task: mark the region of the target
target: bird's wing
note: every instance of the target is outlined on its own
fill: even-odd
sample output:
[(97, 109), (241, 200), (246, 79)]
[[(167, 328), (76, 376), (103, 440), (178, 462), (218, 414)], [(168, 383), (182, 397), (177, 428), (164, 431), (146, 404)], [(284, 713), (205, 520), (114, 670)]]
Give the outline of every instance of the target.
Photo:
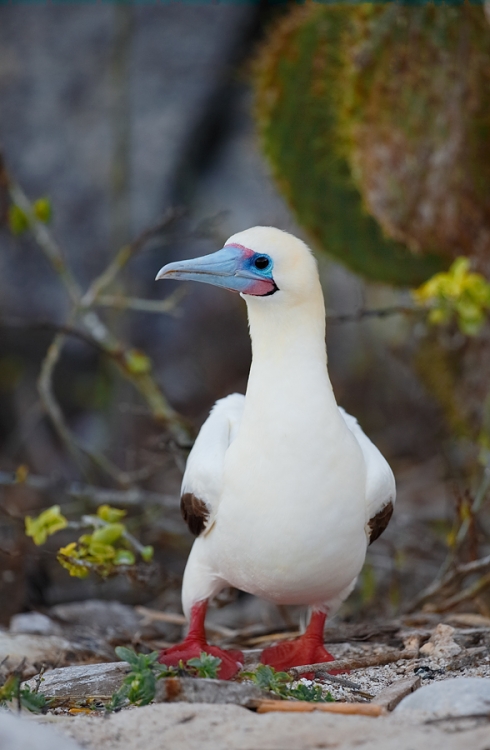
[(236, 435), (241, 421), (245, 399), (242, 394), (233, 394), (216, 402), (200, 431), (188, 458), (182, 483), (181, 506), (182, 515), (192, 533), (196, 536), (209, 531), (213, 524), (220, 498), (222, 485), (224, 459), (226, 451)]
[(365, 460), (367, 472), (366, 483), (367, 520), (366, 531), (370, 544), (381, 535), (386, 528), (392, 516), (396, 495), (396, 487), (393, 473), (389, 465), (380, 452), (364, 433), (356, 419), (338, 407), (348, 427), (356, 438), (360, 446)]

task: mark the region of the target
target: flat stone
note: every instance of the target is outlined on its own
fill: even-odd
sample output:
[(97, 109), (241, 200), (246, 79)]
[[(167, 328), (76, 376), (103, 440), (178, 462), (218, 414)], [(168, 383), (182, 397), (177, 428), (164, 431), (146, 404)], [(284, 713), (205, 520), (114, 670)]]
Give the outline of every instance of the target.
[(106, 601), (93, 599), (84, 601), (57, 605), (51, 608), (50, 613), (57, 619), (67, 625), (88, 627), (107, 632), (122, 632), (131, 634), (137, 630), (140, 625), (141, 619), (132, 607), (116, 601)]
[[(53, 697), (110, 697), (121, 685), (125, 676), (129, 670), (129, 665), (125, 662), (116, 662), (112, 663), (86, 664), (55, 669), (45, 672), (38, 691), (48, 696)], [(35, 677), (26, 684), (32, 689), (36, 688), (36, 677)]]
[(11, 633), (35, 634), (42, 635), (62, 635), (62, 630), (60, 625), (44, 614), (37, 612), (28, 612), (14, 615), (11, 619), (9, 629)]
[(460, 677), (431, 683), (404, 698), (395, 710), (396, 714), (413, 711), (422, 712), (443, 716), (471, 716), (479, 714), (490, 714), (490, 678), (466, 677)]
[(32, 675), (39, 671), (42, 665), (54, 667), (81, 659), (88, 654), (85, 647), (58, 636), (45, 636), (29, 634), (0, 632), (0, 662), (4, 669), (15, 668), (24, 660), (25, 664), (24, 673)]
[(82, 750), (80, 745), (73, 740), (67, 739), (66, 734), (57, 733), (50, 727), (34, 725), (31, 718), (21, 718), (4, 710), (0, 710), (0, 749), (5, 750), (49, 750)]

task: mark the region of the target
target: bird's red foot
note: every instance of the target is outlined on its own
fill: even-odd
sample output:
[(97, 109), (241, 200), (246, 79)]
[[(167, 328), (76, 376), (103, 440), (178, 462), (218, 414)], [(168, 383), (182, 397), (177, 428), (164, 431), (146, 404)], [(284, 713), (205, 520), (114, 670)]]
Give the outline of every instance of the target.
[[(308, 628), (304, 634), (295, 640), (285, 641), (274, 646), (264, 649), (261, 655), (261, 662), (271, 666), (278, 671), (285, 671), (293, 667), (331, 661), (335, 659), (325, 648), (323, 644), (323, 631), (326, 615), (319, 612), (313, 612)], [(314, 677), (313, 673), (309, 673), (302, 676), (309, 678)], [(337, 674), (340, 670), (334, 670), (331, 674)]]
[(182, 642), (160, 652), (158, 661), (167, 666), (177, 667), (181, 661), (186, 664), (189, 659), (199, 658), (202, 652), (212, 655), (221, 659), (221, 663), (218, 670), (218, 679), (229, 680), (242, 668), (244, 660), (242, 652), (238, 650), (225, 650), (209, 644), (205, 638), (204, 621), (208, 602), (200, 602), (192, 607), (190, 626), (188, 635)]
[(218, 678), (224, 680), (228, 680), (235, 676), (242, 667), (244, 658), (242, 652), (238, 650), (225, 650), (209, 644), (205, 640), (185, 639), (184, 641), (174, 646), (164, 650), (160, 653), (158, 661), (167, 666), (177, 667), (181, 660), (185, 665), (188, 660), (196, 657), (199, 658), (202, 652), (212, 655), (221, 659), (221, 663), (218, 671)]

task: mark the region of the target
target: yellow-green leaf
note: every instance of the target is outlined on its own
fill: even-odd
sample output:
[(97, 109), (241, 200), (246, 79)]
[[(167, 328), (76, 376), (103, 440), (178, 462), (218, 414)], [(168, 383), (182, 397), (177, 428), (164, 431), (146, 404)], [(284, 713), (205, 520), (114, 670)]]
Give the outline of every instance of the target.
[(124, 524), (119, 523), (111, 523), (95, 530), (92, 535), (92, 543), (99, 543), (111, 545), (121, 537), (125, 530)]
[(114, 508), (108, 505), (109, 504), (104, 504), (97, 509), (97, 516), (108, 523), (114, 523), (120, 521), (124, 516), (125, 518), (127, 512), (125, 510)]
[(27, 217), (23, 210), (19, 206), (12, 204), (9, 209), (8, 216), (8, 220), (10, 231), (15, 235), (19, 235), (26, 231), (29, 226), (29, 222)]
[(125, 359), (127, 368), (131, 373), (136, 375), (145, 374), (151, 371), (151, 361), (145, 353), (136, 349), (131, 349), (126, 355)]
[(33, 211), (36, 217), (43, 223), (47, 223), (51, 220), (52, 216), (52, 208), (50, 199), (47, 197), (41, 197), (34, 202), (33, 207)]
[(25, 519), (25, 525), (26, 535), (32, 538), (36, 545), (41, 545), (45, 543), (47, 537), (65, 528), (68, 524), (67, 519), (61, 514), (59, 505), (56, 505), (44, 511), (36, 518), (32, 518), (28, 515)]
[(117, 551), (113, 561), (115, 565), (134, 565), (135, 561), (135, 557), (132, 551), (128, 550), (121, 549)]
[(149, 562), (153, 559), (154, 551), (153, 547), (150, 545), (148, 545), (142, 548), (140, 552), (142, 558), (145, 562)]

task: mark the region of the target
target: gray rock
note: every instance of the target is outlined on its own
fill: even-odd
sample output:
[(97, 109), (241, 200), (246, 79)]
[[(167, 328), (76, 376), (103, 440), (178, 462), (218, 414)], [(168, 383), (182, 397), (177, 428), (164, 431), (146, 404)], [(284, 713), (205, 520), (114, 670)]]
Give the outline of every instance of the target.
[(128, 635), (132, 635), (139, 627), (141, 620), (133, 608), (116, 601), (106, 601), (93, 599), (84, 601), (57, 605), (51, 608), (50, 613), (56, 618), (66, 625), (87, 627), (102, 631), (109, 634), (114, 633)]
[(21, 662), (25, 662), (24, 674), (35, 674), (43, 664), (49, 666), (57, 666), (68, 661), (75, 661), (87, 655), (86, 650), (83, 646), (71, 642), (64, 638), (56, 636), (46, 636), (0, 632), (0, 662), (5, 669), (16, 668)]
[(55, 622), (45, 615), (38, 612), (27, 612), (18, 614), (13, 616), (10, 621), (10, 633), (16, 633), (46, 635), (50, 636), (62, 634), (62, 630), (58, 623)]
[(417, 711), (446, 716), (470, 716), (480, 714), (490, 714), (490, 678), (459, 677), (437, 682), (425, 686), (404, 698), (395, 710), (397, 712)]
[[(73, 740), (67, 738), (65, 734), (59, 734), (49, 727), (34, 725), (32, 721), (28, 719), (23, 719), (6, 711), (0, 711), (0, 747), (3, 750), (31, 750), (35, 747), (36, 750), (81, 750), (81, 746)], [(33, 731), (35, 734), (35, 740), (33, 737)]]
[[(120, 687), (125, 676), (129, 669), (129, 665), (125, 662), (87, 664), (55, 669), (45, 672), (38, 691), (50, 697), (109, 697)], [(36, 686), (36, 677), (26, 684), (33, 690)]]

